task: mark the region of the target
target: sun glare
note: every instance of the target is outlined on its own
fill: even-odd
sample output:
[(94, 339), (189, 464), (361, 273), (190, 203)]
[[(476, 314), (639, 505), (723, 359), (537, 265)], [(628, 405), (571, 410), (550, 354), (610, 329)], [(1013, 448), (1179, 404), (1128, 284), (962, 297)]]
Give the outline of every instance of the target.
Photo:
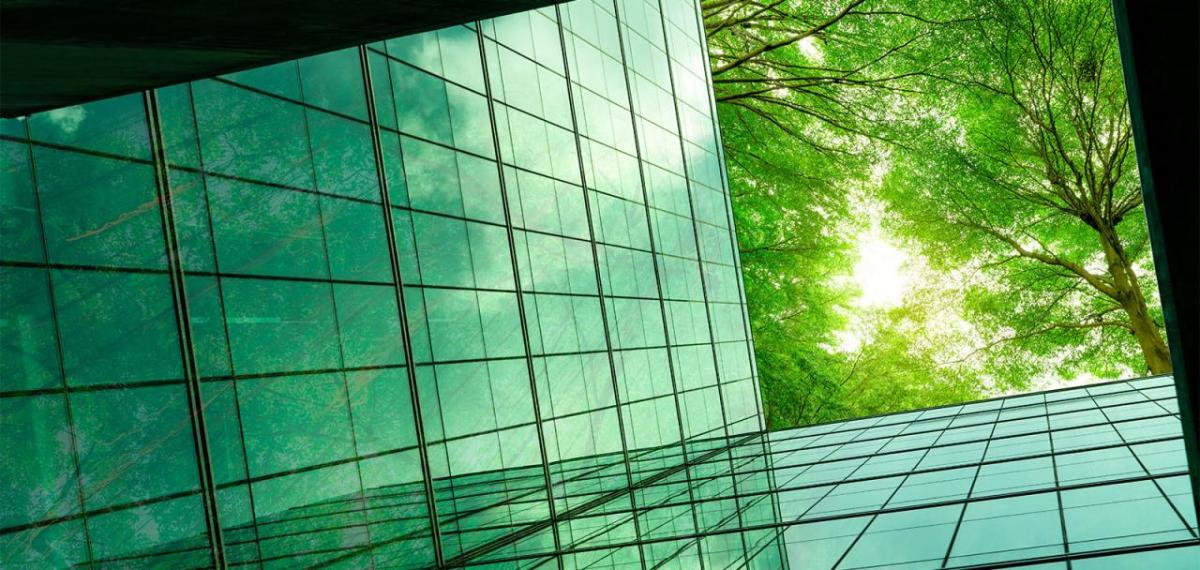
[(855, 301), (856, 305), (863, 307), (892, 307), (900, 304), (909, 285), (909, 276), (902, 270), (908, 257), (906, 253), (890, 243), (876, 231), (862, 232), (858, 237), (857, 244), (858, 261), (854, 266), (852, 278), (861, 293)]
[[(911, 277), (906, 266), (910, 256), (886, 239), (877, 225), (873, 223), (871, 229), (859, 233), (856, 239), (856, 254), (858, 259), (849, 278), (860, 294), (852, 302), (853, 306), (863, 310), (892, 308), (901, 305), (910, 287)], [(836, 343), (831, 349), (844, 353), (855, 352), (861, 348), (866, 333), (860, 315), (852, 314), (848, 327), (835, 333)]]

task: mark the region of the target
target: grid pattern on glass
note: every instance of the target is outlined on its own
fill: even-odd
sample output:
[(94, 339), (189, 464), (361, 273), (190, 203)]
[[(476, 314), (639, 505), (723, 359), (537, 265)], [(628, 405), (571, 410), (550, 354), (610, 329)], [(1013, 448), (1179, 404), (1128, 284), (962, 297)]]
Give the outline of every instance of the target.
[[(498, 567), (679, 568), (971, 568), (1014, 565), (1059, 568), (1149, 567), (1186, 569), (1200, 552), (1171, 377), (1158, 377), (1000, 399), (784, 431), (689, 441), (686, 456), (677, 445), (652, 448), (610, 454), (562, 462), (553, 467), (567, 483), (561, 499), (580, 506), (534, 521), (535, 530), (560, 525), (561, 548), (539, 552), (527, 542), (540, 540), (538, 532), (510, 524), (510, 513), (537, 510), (544, 500), (526, 491), (541, 484), (541, 474), (526, 467), (458, 477), (447, 487), (479, 509), (475, 525), (452, 530), (481, 545), (470, 555), (448, 559), (450, 565)], [(281, 535), (346, 524), (341, 515), (363, 500), (355, 494), (296, 508), (261, 521)], [(372, 511), (421, 502), (421, 486), (368, 489), (366, 501)], [(596, 495), (628, 465), (634, 488)], [(353, 561), (370, 548), (346, 544), (327, 563)], [(187, 542), (141, 554), (146, 560), (170, 560)], [(691, 497), (683, 482), (698, 489), (716, 487), (720, 492)], [(639, 495), (639, 510), (630, 509), (630, 495)], [(641, 535), (630, 532), (636, 518)]]
[(1105, 560), (1164, 567), (1195, 557), (1196, 531), (1170, 378), (1138, 380), (764, 434), (697, 7), (687, 0), (580, 1), (563, 6), (411, 36), (0, 124), (4, 179), (0, 243), (0, 292), (4, 314), (0, 368), (4, 456), (28, 459), (0, 464), (0, 562), (17, 566), (376, 566), (857, 568), (903, 563), (918, 567), (965, 567), (1021, 561), (1095, 568)]
[[(696, 5), (687, 1), (582, 2), (419, 34), (1, 123), (4, 180), (0, 288), (4, 313), (1, 388), (6, 456), (30, 457), (34, 468), (6, 461), (0, 479), (6, 509), (0, 524), (0, 559), (5, 564), (136, 564), (152, 551), (163, 564), (247, 566), (332, 563), (348, 551), (354, 563), (418, 567), (450, 561), (564, 552), (576, 545), (626, 542), (730, 513), (664, 514), (659, 504), (716, 496), (734, 481), (695, 487), (681, 459), (736, 463), (720, 444), (680, 445), (758, 431), (762, 426), (725, 186)], [(671, 488), (627, 491), (652, 473)], [(640, 562), (669, 554), (626, 548)], [(578, 514), (613, 511), (609, 521)]]

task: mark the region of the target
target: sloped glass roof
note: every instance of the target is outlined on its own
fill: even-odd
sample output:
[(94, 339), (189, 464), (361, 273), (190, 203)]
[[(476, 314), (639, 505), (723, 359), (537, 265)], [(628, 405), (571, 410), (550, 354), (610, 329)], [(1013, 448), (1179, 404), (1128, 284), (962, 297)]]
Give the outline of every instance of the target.
[[(552, 464), (557, 518), (551, 521), (544, 502), (541, 469), (513, 469), (438, 479), (435, 485), (439, 512), (444, 541), (463, 553), (446, 564), (495, 568), (621, 568), (719, 568), (856, 569), (875, 568), (972, 568), (1035, 564), (1045, 568), (1188, 568), (1200, 556), (1172, 378), (1156, 377), (1023, 395), (781, 431), (704, 440), (629, 453), (633, 488), (625, 486), (625, 462), (620, 454), (599, 455)], [(364, 500), (355, 495), (289, 509), (257, 524), (225, 531), (227, 545), (262, 548), (264, 561), (293, 565), (319, 558), (324, 568), (366, 562), (401, 566), (428, 538), (422, 486), (415, 483), (370, 489)], [(185, 554), (188, 541), (132, 558), (159, 563)], [(371, 524), (368, 529), (346, 517), (366, 511)], [(556, 551), (549, 534), (556, 525), (563, 545)]]

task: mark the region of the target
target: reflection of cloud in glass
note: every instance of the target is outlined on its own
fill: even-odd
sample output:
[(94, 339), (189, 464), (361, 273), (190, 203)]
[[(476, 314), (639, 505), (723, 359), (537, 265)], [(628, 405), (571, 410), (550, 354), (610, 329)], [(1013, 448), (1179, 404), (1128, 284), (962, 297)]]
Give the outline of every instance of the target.
[(87, 111), (81, 106), (76, 105), (50, 111), (46, 114), (46, 118), (57, 127), (62, 130), (64, 134), (71, 135), (75, 133), (88, 115)]

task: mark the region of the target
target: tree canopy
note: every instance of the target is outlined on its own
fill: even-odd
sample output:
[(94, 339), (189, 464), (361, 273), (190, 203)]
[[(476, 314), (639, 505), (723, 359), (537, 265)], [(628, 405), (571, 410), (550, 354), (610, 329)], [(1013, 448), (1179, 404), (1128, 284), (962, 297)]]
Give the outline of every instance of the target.
[[(1040, 381), (1170, 372), (1149, 248), (1119, 55), (1110, 6), (1103, 0), (967, 0), (947, 4), (896, 0), (785, 1), (781, 0), (704, 0), (702, 4), (726, 149), (749, 305), (769, 425), (777, 427), (947, 403), (1027, 388)], [(906, 254), (909, 280), (900, 303), (865, 307), (849, 276), (859, 259), (864, 234), (883, 235)]]

